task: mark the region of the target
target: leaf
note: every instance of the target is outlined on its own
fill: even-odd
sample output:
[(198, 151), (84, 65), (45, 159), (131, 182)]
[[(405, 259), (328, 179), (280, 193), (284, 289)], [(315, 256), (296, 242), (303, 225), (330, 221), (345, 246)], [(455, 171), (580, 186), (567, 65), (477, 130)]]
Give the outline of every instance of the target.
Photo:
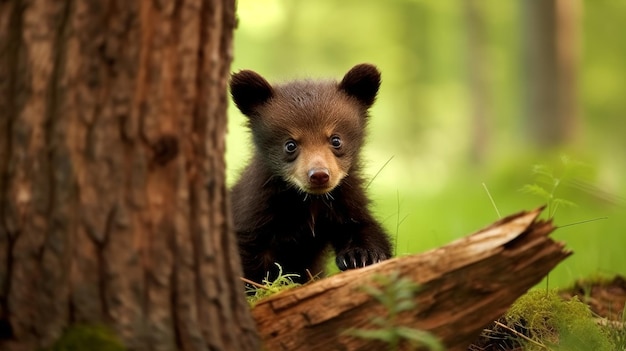
[(553, 204), (557, 206), (574, 207), (578, 206), (573, 202), (564, 199), (558, 198), (553, 200)]
[(396, 334), (402, 339), (410, 341), (414, 345), (421, 345), (425, 346), (429, 350), (443, 351), (444, 350), (443, 346), (439, 340), (432, 334), (428, 332), (416, 329), (405, 327), (397, 327), (395, 330)]
[(543, 176), (549, 178), (554, 178), (553, 173), (551, 169), (544, 165), (534, 165), (532, 170), (533, 174)]
[(350, 335), (361, 338), (371, 340), (378, 340), (383, 341), (389, 344), (393, 343), (397, 340), (397, 336), (393, 332), (386, 329), (378, 329), (374, 330), (362, 329), (351, 329), (346, 332)]
[(410, 300), (401, 300), (403, 301), (398, 301), (396, 307), (395, 305), (395, 310), (396, 312), (400, 312), (412, 310), (414, 309), (416, 305), (414, 301)]
[(359, 288), (361, 289), (367, 294), (378, 299), (381, 295), (384, 295), (382, 291), (378, 288), (374, 286), (368, 285), (363, 285), (363, 286)]
[(542, 165), (534, 165), (532, 172), (534, 175), (535, 182), (551, 186), (553, 186), (555, 177), (554, 173), (551, 169), (546, 166)]
[(552, 194), (551, 194), (542, 187), (536, 184), (525, 184), (520, 190), (520, 191), (541, 197), (548, 201), (552, 199)]
[(376, 316), (378, 317), (373, 317), (371, 320), (372, 324), (375, 324), (376, 326), (383, 327), (387, 326), (389, 323), (389, 322), (386, 318), (380, 317)]

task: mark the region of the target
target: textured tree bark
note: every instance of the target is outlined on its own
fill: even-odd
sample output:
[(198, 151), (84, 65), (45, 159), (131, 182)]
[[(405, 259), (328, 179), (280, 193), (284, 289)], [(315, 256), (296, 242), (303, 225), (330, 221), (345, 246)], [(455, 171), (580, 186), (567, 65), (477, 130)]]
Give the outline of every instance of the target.
[(226, 85), (230, 68), (232, 35), (235, 25), (234, 0), (136, 1), (0, 1), (0, 350), (32, 350), (51, 345), (71, 323), (103, 323), (112, 327), (131, 350), (258, 350), (258, 337), (241, 290), (239, 256), (230, 226), (223, 157), (227, 106)]
[(398, 321), (402, 326), (427, 330), (435, 334), (443, 343), (447, 350), (466, 350), (485, 326), (502, 315), (515, 300), (543, 278), (553, 267), (570, 254), (561, 244), (550, 239), (548, 235), (554, 228), (550, 222), (536, 220), (541, 210), (536, 210), (507, 217), (476, 233), (434, 250), (422, 254), (397, 258), (361, 269), (346, 272), (297, 288), (280, 293), (258, 303), (252, 311), (267, 350), (384, 350), (386, 345), (348, 335), (344, 331), (348, 328), (376, 329), (371, 318), (387, 314), (382, 306), (361, 288), (365, 285), (376, 285), (373, 279), (377, 274), (384, 275), (395, 272), (418, 283), (421, 287), (414, 297), (418, 307), (409, 313), (400, 314)]

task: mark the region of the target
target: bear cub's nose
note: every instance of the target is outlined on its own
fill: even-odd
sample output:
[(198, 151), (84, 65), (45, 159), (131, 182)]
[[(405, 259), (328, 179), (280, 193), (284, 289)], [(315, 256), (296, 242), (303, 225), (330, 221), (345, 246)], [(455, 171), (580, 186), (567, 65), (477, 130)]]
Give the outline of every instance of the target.
[(329, 180), (329, 170), (326, 168), (312, 168), (308, 173), (310, 183), (315, 186), (324, 186)]

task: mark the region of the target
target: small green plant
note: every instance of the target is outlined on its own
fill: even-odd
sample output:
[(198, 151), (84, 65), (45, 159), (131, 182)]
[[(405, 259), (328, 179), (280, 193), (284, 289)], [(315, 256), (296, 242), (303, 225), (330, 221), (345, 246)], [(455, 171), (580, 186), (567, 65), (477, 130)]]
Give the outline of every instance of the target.
[(589, 307), (576, 298), (569, 300), (563, 300), (556, 291), (533, 290), (524, 295), (513, 304), (505, 316), (507, 327), (515, 331), (523, 331), (517, 334), (521, 337), (518, 341), (524, 345), (524, 350), (566, 350), (570, 351), (603, 350), (610, 351), (615, 350), (613, 343), (605, 332), (592, 317)]
[(388, 350), (399, 350), (402, 344), (407, 344), (414, 348), (424, 347), (430, 350), (436, 350), (441, 351), (445, 349), (436, 337), (427, 331), (406, 327), (399, 325), (398, 320), (399, 314), (403, 312), (413, 310), (416, 306), (413, 300), (414, 295), (418, 289), (418, 285), (408, 279), (400, 277), (399, 273), (395, 272), (387, 276), (377, 275), (373, 279), (379, 286), (372, 286), (368, 285), (361, 287), (364, 291), (375, 299), (384, 306), (387, 313), (384, 317), (373, 317), (371, 321), (378, 329), (358, 329), (354, 328), (346, 331), (347, 334), (364, 339), (381, 341), (389, 345)]
[(571, 177), (585, 165), (581, 162), (575, 161), (566, 156), (561, 156), (562, 171), (558, 173), (548, 166), (542, 165), (537, 165), (533, 166), (533, 174), (535, 177), (535, 182), (532, 184), (527, 184), (522, 187), (521, 191), (538, 196), (546, 201), (548, 217), (552, 219), (560, 206), (574, 206), (576, 205), (572, 202), (557, 196), (557, 190), (563, 181)]
[(299, 278), (299, 274), (284, 274), (281, 266), (277, 263), (275, 263), (279, 270), (278, 277), (274, 280), (269, 280), (268, 276), (263, 280), (262, 284), (257, 284), (253, 282), (248, 282), (249, 284), (245, 291), (249, 295), (247, 299), (250, 304), (253, 305), (260, 300), (281, 291), (302, 285), (293, 281), (294, 278)]

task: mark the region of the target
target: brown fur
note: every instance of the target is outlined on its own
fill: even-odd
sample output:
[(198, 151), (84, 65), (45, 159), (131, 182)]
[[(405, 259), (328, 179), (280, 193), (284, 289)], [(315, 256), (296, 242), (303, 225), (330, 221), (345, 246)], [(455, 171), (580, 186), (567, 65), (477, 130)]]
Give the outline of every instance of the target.
[(374, 102), (380, 82), (380, 74), (374, 66), (363, 64), (356, 66), (348, 72), (341, 82), (303, 80), (273, 86), (257, 73), (245, 70), (233, 75), (231, 81), (231, 93), (236, 104), (243, 113), (247, 115), (255, 147), (252, 159), (231, 191), (234, 220), (246, 278), (259, 282), (269, 274), (270, 279), (275, 277), (277, 270), (275, 262), (281, 265), (285, 273), (295, 273), (301, 275), (299, 281), (307, 281), (307, 270), (314, 275), (323, 272), (324, 253), (329, 245), (335, 250), (338, 267), (343, 270), (361, 267), (391, 257), (391, 245), (382, 228), (367, 209), (368, 201), (364, 191), (360, 168), (359, 155), (363, 142), (368, 109)]

